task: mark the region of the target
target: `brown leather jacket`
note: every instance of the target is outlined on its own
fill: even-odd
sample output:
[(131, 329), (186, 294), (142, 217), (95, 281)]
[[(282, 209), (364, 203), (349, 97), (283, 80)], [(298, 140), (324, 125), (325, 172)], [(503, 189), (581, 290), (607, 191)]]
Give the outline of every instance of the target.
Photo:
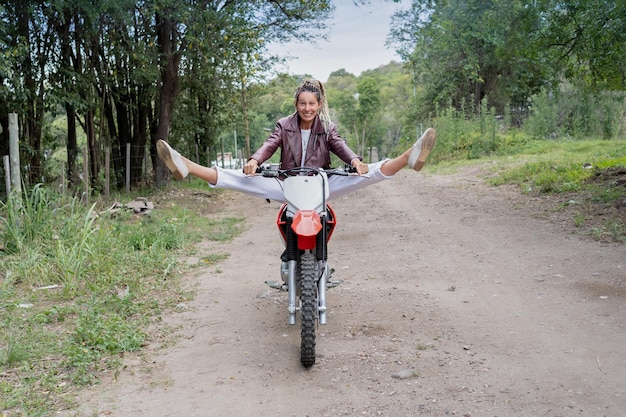
[[(249, 159), (254, 159), (261, 165), (275, 153), (277, 149), (281, 148), (281, 169), (299, 167), (302, 159), (302, 138), (299, 126), (298, 114), (294, 113), (290, 116), (282, 118), (277, 122), (273, 131), (260, 148)], [(357, 154), (352, 151), (338, 133), (334, 123), (330, 123), (328, 135), (324, 132), (323, 124), (320, 119), (316, 116), (311, 129), (311, 135), (307, 147), (305, 166), (326, 169), (330, 168), (330, 151), (347, 164), (356, 158), (361, 159)]]

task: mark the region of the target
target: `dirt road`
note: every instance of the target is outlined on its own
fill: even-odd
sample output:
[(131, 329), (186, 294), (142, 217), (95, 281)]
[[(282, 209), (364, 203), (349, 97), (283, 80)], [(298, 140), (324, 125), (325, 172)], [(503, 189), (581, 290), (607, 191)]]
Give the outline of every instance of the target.
[(245, 215), (250, 229), (231, 243), (203, 245), (199, 252), (227, 252), (232, 255), (217, 267), (187, 278), (199, 284), (197, 298), (183, 311), (167, 319), (168, 324), (180, 327), (181, 338), (175, 345), (158, 351), (148, 362), (130, 363), (116, 381), (96, 386), (82, 396), (79, 416), (265, 416), (269, 417), (400, 416), (559, 416), (620, 417), (626, 414), (626, 248), (622, 245), (603, 244), (575, 235), (563, 225), (534, 217), (520, 196), (504, 188), (489, 188), (470, 172), (453, 175), (416, 174), (407, 170), (396, 178), (333, 202), (339, 224), (329, 251), (337, 277), (345, 283), (329, 291), (329, 324), (318, 328), (318, 362), (309, 370), (299, 364), (299, 327), (287, 325), (286, 294), (265, 287), (265, 279), (278, 279), (280, 245), (274, 223), (278, 205), (238, 195), (228, 196), (228, 215)]

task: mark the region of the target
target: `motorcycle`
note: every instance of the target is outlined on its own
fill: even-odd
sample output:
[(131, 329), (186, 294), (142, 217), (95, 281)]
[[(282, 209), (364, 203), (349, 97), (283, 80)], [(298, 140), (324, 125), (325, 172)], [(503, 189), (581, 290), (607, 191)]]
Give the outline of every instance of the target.
[(276, 222), (285, 248), (281, 256), (280, 275), (283, 283), (275, 281), (265, 281), (269, 286), (287, 292), (288, 325), (295, 325), (299, 311), (301, 327), (301, 362), (304, 367), (310, 367), (316, 362), (316, 322), (324, 326), (327, 322), (328, 311), (326, 290), (342, 283), (331, 279), (333, 271), (328, 265), (327, 246), (336, 226), (336, 216), (331, 206), (326, 202), (329, 195), (328, 177), (335, 175), (347, 176), (355, 173), (354, 169), (349, 166), (327, 170), (303, 167), (281, 170), (277, 163), (258, 168), (259, 173), (268, 178), (282, 179), (285, 201), (279, 210)]

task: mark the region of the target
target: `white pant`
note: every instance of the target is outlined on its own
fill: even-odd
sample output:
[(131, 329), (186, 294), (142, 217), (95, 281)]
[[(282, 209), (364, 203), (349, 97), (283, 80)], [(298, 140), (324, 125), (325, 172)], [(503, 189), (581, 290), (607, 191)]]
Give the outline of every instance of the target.
[[(232, 169), (224, 169), (219, 167), (215, 167), (218, 173), (216, 185), (208, 185), (213, 188), (221, 188), (235, 190), (253, 196), (280, 202), (285, 202), (283, 191), (283, 182), (275, 178), (265, 178), (260, 175), (252, 176), (246, 176), (241, 169), (236, 170)], [(392, 178), (392, 176), (385, 176), (380, 169), (385, 160), (368, 165), (370, 171), (364, 176), (359, 176), (355, 175), (345, 176), (334, 175), (329, 178), (329, 189), (330, 193), (329, 200), (348, 194), (366, 186), (374, 184), (383, 180)]]

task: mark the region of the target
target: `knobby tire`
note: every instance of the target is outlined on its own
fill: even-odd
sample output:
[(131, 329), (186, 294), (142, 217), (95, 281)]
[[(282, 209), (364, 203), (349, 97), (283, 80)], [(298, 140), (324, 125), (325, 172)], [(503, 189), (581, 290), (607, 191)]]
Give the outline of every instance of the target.
[(300, 281), (301, 289), (300, 299), (301, 303), (301, 363), (307, 368), (313, 365), (316, 359), (315, 350), (316, 340), (315, 342), (316, 319), (318, 307), (316, 292), (315, 273), (316, 260), (314, 255), (310, 253), (304, 253), (301, 258), (301, 277)]

